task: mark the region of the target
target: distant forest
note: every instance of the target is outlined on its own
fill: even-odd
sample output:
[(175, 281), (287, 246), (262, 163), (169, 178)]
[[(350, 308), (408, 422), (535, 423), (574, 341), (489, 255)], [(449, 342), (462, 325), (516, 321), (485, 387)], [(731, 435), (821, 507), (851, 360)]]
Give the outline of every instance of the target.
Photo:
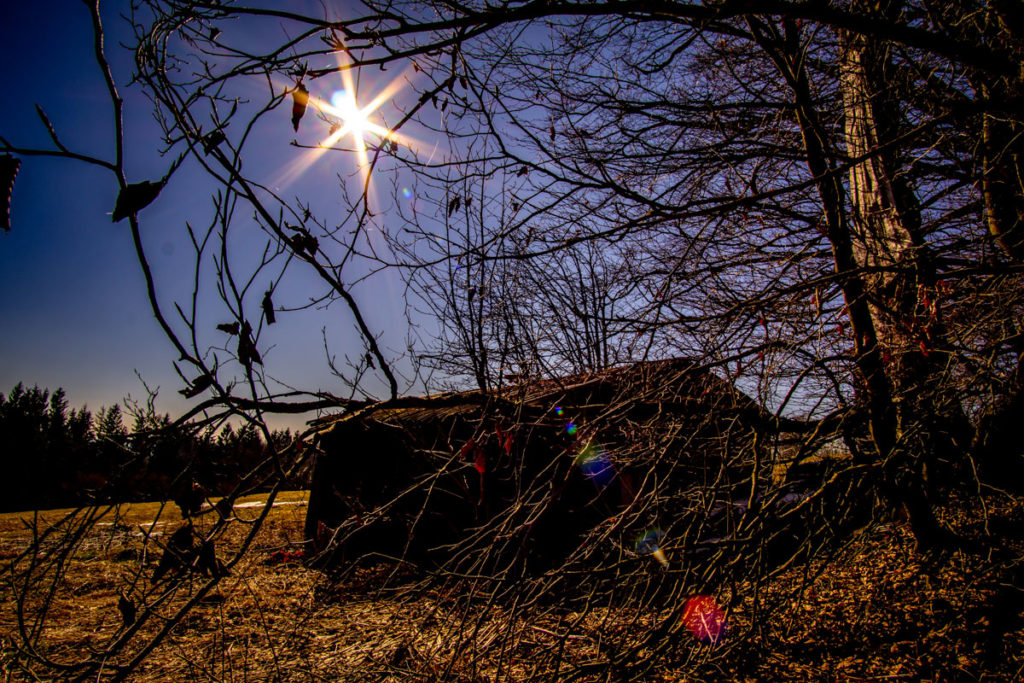
[[(21, 382), (8, 395), (0, 394), (0, 464), (4, 475), (0, 479), (0, 511), (43, 509), (126, 501), (188, 498), (189, 492), (196, 491), (205, 496), (223, 495), (238, 484), (243, 474), (251, 471), (270, 451), (253, 423), (198, 429), (192, 425), (175, 425), (167, 415), (157, 416), (148, 411), (123, 411), (119, 405), (100, 408), (94, 416), (87, 408), (69, 409), (64, 389), (25, 388)], [(290, 430), (271, 432), (271, 443), (278, 449), (295, 438)]]

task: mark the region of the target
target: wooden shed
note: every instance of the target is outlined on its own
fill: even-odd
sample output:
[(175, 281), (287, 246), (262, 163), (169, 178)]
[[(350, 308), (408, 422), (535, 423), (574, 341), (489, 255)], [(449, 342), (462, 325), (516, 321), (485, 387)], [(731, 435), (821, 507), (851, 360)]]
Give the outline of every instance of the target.
[(319, 453), (314, 466), (305, 535), (325, 564), (372, 556), (500, 574), (513, 570), (543, 570), (561, 563), (598, 530), (618, 524), (620, 536), (631, 525), (643, 525), (649, 501), (668, 486), (676, 490), (741, 483), (751, 470), (746, 458), (733, 457), (770, 418), (757, 404), (726, 381), (682, 359), (631, 364), (588, 375), (520, 384), (490, 394), (474, 391), (383, 402), (326, 420), (318, 436)]

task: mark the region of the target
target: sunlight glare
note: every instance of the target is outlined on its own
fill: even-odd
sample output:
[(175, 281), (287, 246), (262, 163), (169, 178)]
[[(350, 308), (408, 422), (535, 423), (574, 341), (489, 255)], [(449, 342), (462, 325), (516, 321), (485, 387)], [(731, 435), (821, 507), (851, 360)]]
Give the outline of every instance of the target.
[(311, 95), (307, 105), (338, 122), (331, 127), (329, 135), (317, 144), (317, 148), (308, 150), (300, 157), (292, 162), (285, 171), (285, 183), (290, 184), (346, 136), (350, 138), (366, 190), (372, 192), (369, 185), (370, 161), (368, 152), (367, 137), (371, 135), (377, 136), (382, 144), (386, 142), (415, 150), (417, 143), (413, 138), (395, 132), (371, 119), (374, 112), (397, 94), (408, 81), (409, 74), (404, 72), (395, 78), (376, 94), (367, 106), (360, 107), (356, 97), (357, 87), (349, 70), (342, 70), (343, 87), (332, 92), (328, 102)]

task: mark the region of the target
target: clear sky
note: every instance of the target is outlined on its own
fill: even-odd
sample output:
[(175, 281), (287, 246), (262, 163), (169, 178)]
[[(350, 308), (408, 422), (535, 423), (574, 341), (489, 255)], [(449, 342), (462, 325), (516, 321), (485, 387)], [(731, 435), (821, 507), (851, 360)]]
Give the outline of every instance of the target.
[[(135, 372), (160, 393), (157, 408), (177, 415), (187, 404), (176, 392), (184, 386), (171, 367), (176, 355), (149, 311), (143, 277), (134, 254), (127, 221), (115, 224), (109, 219), (118, 189), (112, 173), (70, 160), (25, 157), (14, 188), (11, 233), (0, 235), (0, 391), (7, 392), (18, 382), (65, 388), (72, 406), (88, 405), (92, 410), (120, 401), (126, 394), (141, 400), (146, 394)], [(4, 105), (0, 110), (0, 134), (17, 146), (51, 147), (33, 105), (42, 105), (68, 148), (113, 159), (111, 106), (93, 57), (88, 9), (78, 0), (55, 0), (47, 3), (5, 2), (0, 9), (0, 43)], [(212, 186), (194, 166), (185, 165), (155, 203), (141, 211), (144, 240), (170, 317), (172, 298), (187, 294), (192, 272), (184, 220), (200, 223), (210, 215)], [(343, 388), (326, 371), (321, 330), (325, 327), (335, 353), (361, 355), (350, 320), (338, 309), (287, 313), (261, 336), (260, 347), (278, 378), (295, 387), (341, 392)], [(128, 182), (162, 178), (170, 161), (157, 153), (157, 130), (149, 103), (138, 88), (128, 88), (132, 54), (117, 44), (134, 42), (119, 13), (125, 8), (112, 1), (103, 5), (108, 55), (125, 101)], [(402, 290), (396, 274), (387, 274), (354, 292), (376, 329), (384, 331), (384, 343), (397, 352), (405, 347)], [(349, 160), (324, 158), (292, 183), (306, 196), (329, 197), (338, 192), (337, 174), (352, 173)], [(267, 152), (283, 163), (295, 153), (287, 107), (279, 108), (281, 133), (266, 137)], [(279, 305), (296, 304), (321, 291), (314, 282), (306, 292), (300, 277), (280, 292)], [(205, 319), (211, 329), (216, 322), (231, 320), (212, 301)], [(275, 424), (294, 426), (302, 419), (284, 417)], [(370, 384), (383, 397), (382, 383)]]

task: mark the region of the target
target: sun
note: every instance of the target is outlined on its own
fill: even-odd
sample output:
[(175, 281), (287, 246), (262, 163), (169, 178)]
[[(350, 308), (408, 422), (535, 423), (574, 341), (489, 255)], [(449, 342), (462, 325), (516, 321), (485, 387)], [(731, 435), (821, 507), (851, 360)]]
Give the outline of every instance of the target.
[(319, 144), (321, 149), (330, 148), (346, 136), (350, 137), (364, 173), (368, 173), (367, 136), (372, 135), (377, 136), (382, 144), (387, 142), (408, 147), (412, 147), (412, 140), (374, 121), (374, 115), (381, 106), (393, 98), (403, 86), (409, 84), (409, 74), (404, 72), (392, 80), (382, 89), (364, 106), (359, 105), (357, 94), (359, 87), (353, 76), (359, 69), (354, 70), (346, 52), (342, 51), (339, 55), (339, 66), (343, 87), (332, 94), (329, 103), (317, 98), (311, 99), (311, 103), (324, 114), (341, 122), (341, 126), (333, 127), (328, 137)]
[(327, 100), (314, 96), (309, 97), (308, 106), (320, 111), (326, 119), (334, 122), (327, 137), (290, 163), (278, 184), (289, 184), (306, 171), (329, 150), (337, 149), (336, 145), (347, 137), (351, 143), (351, 150), (355, 152), (365, 191), (372, 192), (369, 181), (371, 172), (370, 151), (380, 148), (394, 153), (401, 145), (415, 152), (419, 145), (415, 139), (388, 128), (377, 113), (380, 108), (395, 97), (401, 89), (411, 82), (413, 69), (407, 69), (374, 94), (368, 103), (360, 105), (358, 95), (360, 88), (352, 74), (358, 74), (358, 67), (354, 68), (342, 52), (338, 62), (343, 86), (331, 94)]
[(327, 112), (345, 121), (353, 136), (361, 135), (372, 125), (369, 119), (370, 112), (360, 111), (354, 93), (342, 89), (334, 92), (330, 98), (330, 107)]
[(327, 139), (321, 142), (321, 146), (331, 146), (347, 135), (351, 137), (358, 151), (365, 153), (367, 134), (375, 134), (385, 141), (397, 138), (394, 132), (374, 122), (370, 117), (379, 106), (381, 98), (377, 98), (369, 105), (363, 108), (359, 107), (354, 94), (350, 89), (336, 91), (331, 97), (330, 104), (319, 100), (316, 105), (320, 111), (344, 123), (332, 132)]

